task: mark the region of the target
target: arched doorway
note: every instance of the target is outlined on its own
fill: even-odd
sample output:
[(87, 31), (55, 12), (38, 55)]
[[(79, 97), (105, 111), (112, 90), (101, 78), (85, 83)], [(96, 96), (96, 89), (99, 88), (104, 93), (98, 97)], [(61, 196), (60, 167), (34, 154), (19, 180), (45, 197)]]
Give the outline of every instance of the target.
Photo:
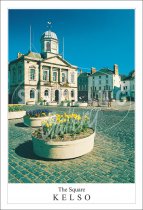
[(58, 102), (59, 102), (59, 90), (56, 90), (55, 93), (55, 101)]

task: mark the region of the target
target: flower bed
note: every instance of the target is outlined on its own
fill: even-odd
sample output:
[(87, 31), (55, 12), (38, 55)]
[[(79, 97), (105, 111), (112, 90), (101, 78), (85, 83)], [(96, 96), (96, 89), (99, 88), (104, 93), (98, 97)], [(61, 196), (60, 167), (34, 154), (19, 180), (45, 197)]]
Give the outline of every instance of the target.
[(82, 116), (75, 114), (64, 114), (62, 115), (56, 114), (56, 118), (42, 122), (42, 128), (41, 128), (37, 130), (32, 133), (33, 149), (35, 154), (41, 157), (52, 159), (68, 159), (78, 157), (83, 155), (89, 152), (93, 149), (94, 143), (95, 131), (94, 133), (93, 129), (89, 128), (88, 125), (89, 120), (87, 116), (80, 117)]
[(8, 117), (9, 121), (11, 119), (18, 119), (23, 117), (26, 113), (26, 111), (24, 111), (24, 106), (19, 104), (9, 104), (8, 107)]
[(35, 127), (40, 127), (42, 122), (43, 121), (54, 117), (55, 116), (50, 114), (53, 112), (46, 109), (40, 109), (38, 110), (31, 110), (26, 112), (26, 114), (23, 119), (24, 120), (24, 124), (28, 126)]

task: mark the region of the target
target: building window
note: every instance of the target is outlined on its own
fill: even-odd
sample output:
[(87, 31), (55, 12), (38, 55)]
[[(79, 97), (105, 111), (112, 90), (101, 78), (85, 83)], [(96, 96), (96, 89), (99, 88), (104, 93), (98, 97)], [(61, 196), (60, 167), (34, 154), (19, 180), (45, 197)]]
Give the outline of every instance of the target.
[(12, 75), (12, 82), (15, 82), (16, 80), (16, 70), (13, 70)]
[(104, 90), (106, 90), (106, 86), (104, 86)]
[(43, 80), (45, 81), (49, 81), (49, 71), (47, 70), (43, 70)]
[(66, 79), (65, 74), (65, 73), (62, 73), (62, 82), (65, 82), (65, 77)]
[(101, 84), (101, 79), (99, 82), (100, 86)]
[(110, 86), (108, 86), (109, 91), (110, 90)]
[(30, 69), (30, 80), (35, 80), (35, 69)]
[(71, 76), (71, 83), (74, 83), (74, 73), (72, 73)]
[(57, 80), (57, 72), (53, 72), (53, 81), (56, 82)]
[(99, 76), (99, 79), (101, 79), (101, 76)]
[(68, 90), (66, 90), (68, 89), (64, 90), (64, 96), (67, 96), (68, 94)]
[(108, 78), (108, 75), (106, 75), (106, 78)]
[(74, 97), (74, 90), (72, 90), (71, 93), (71, 97)]
[(35, 91), (34, 90), (30, 90), (30, 98), (35, 98)]
[(101, 90), (101, 87), (99, 87), (99, 90)]
[(18, 81), (21, 81), (22, 79), (22, 69), (20, 68), (18, 68)]
[(106, 84), (108, 84), (108, 80), (106, 80)]
[(106, 90), (108, 90), (108, 85), (106, 85)]
[(96, 88), (95, 86), (95, 90), (96, 92)]
[(48, 43), (47, 41), (46, 46), (46, 51), (50, 51), (51, 46), (49, 41)]
[(44, 92), (44, 96), (48, 96), (48, 90), (45, 90)]

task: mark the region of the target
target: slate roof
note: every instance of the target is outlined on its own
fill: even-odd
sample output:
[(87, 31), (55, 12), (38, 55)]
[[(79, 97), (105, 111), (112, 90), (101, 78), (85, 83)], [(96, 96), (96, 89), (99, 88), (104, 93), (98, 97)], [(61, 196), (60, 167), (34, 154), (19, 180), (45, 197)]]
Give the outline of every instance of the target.
[(78, 77), (87, 77), (91, 74), (90, 73), (84, 72), (82, 73), (80, 73)]
[(109, 75), (110, 73), (110, 75), (115, 73), (111, 70), (107, 68), (102, 68), (104, 69), (101, 69), (98, 71), (92, 74), (94, 76), (107, 75)]

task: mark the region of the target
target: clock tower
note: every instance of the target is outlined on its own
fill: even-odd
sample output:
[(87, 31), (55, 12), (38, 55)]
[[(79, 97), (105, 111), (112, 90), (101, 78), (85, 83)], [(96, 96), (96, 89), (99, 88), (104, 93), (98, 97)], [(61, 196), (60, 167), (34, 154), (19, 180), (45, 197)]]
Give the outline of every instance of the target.
[(56, 34), (50, 30), (49, 30), (45, 32), (44, 32), (41, 37), (41, 52), (44, 58), (48, 58), (53, 56), (59, 54), (59, 52), (58, 39)]

